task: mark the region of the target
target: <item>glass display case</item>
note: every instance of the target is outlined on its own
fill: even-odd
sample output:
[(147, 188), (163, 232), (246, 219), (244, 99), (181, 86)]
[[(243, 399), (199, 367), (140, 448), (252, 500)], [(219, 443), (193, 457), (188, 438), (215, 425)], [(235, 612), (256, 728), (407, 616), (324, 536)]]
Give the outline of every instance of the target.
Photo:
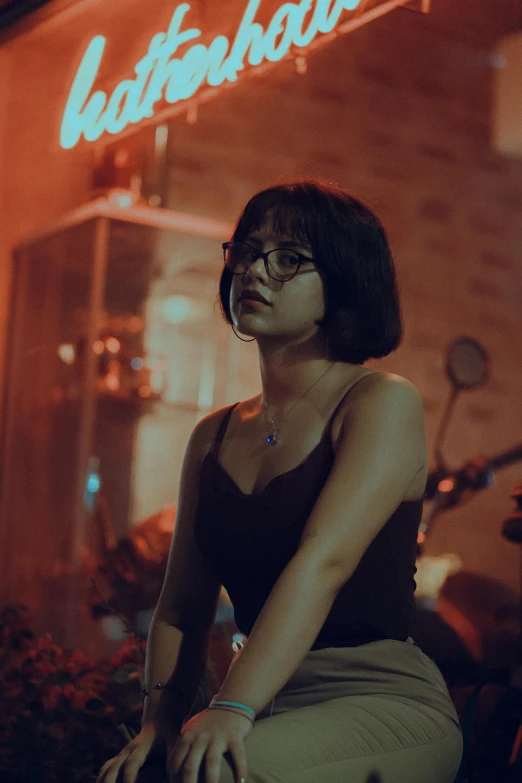
[(230, 236), (232, 227), (225, 223), (146, 206), (119, 206), (107, 198), (89, 203), (16, 250), (14, 260), (15, 277), (12, 300), (1, 463), (0, 530), (4, 601), (24, 602), (36, 613), (41, 628), (55, 634), (62, 643), (81, 645), (86, 652), (99, 652), (84, 596), (89, 562), (101, 548), (126, 535), (138, 522), (176, 504), (182, 458), (190, 434), (197, 420), (212, 409), (257, 393), (260, 387), (256, 345), (239, 342), (222, 318), (216, 300), (222, 263), (220, 243)]

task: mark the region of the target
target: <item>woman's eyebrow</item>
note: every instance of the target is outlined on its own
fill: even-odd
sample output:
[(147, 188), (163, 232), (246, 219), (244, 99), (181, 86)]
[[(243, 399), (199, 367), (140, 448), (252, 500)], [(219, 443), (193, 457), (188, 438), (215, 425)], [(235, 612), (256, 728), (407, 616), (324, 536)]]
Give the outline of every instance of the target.
[[(311, 251), (311, 248), (306, 244), (302, 243), (297, 240), (277, 240), (276, 238), (277, 247), (296, 247), (304, 249)], [(254, 242), (258, 244), (262, 244), (262, 240), (257, 237), (251, 236), (247, 236), (245, 241), (250, 242)]]
[(289, 246), (298, 247), (304, 249), (310, 249), (308, 245), (295, 240), (287, 240), (278, 242), (279, 247), (291, 247)]

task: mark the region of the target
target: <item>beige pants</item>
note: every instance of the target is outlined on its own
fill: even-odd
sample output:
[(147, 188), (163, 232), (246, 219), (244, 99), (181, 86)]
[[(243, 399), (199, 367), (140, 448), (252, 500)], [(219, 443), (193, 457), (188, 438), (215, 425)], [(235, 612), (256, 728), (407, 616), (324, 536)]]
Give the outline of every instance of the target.
[[(245, 740), (248, 769), (248, 783), (453, 783), (460, 764), (462, 753), (462, 735), (457, 715), (440, 670), (410, 639), (406, 642), (390, 640), (379, 641), (352, 648), (329, 648), (309, 652), (301, 665), (267, 708), (258, 714), (253, 731)], [(236, 782), (232, 757), (225, 754), (218, 783)], [(146, 771), (137, 779), (142, 783), (167, 783), (162, 768), (155, 773), (151, 767), (148, 778)], [(204, 783), (205, 778), (202, 772), (198, 783)]]
[[(309, 652), (301, 665), (269, 706), (258, 715), (253, 732), (245, 741), (250, 783), (453, 783), (460, 764), (462, 753), (462, 735), (457, 714), (440, 671), (431, 659), (410, 639), (406, 642), (383, 640), (351, 648), (328, 648)], [(235, 780), (231, 758), (225, 757), (219, 783), (231, 783)]]

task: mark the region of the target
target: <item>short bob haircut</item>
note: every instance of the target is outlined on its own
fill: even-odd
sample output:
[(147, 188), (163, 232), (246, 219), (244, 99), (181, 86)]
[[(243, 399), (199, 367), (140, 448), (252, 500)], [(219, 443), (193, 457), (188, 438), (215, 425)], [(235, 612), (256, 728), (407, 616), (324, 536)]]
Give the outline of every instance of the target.
[[(232, 241), (242, 241), (253, 231), (269, 224), (276, 232), (289, 235), (310, 247), (323, 281), (325, 296), (325, 314), (323, 319), (316, 322), (328, 339), (329, 355), (334, 360), (364, 365), (368, 359), (385, 357), (400, 345), (403, 335), (401, 311), (394, 263), (386, 234), (380, 221), (369, 207), (340, 187), (315, 180), (307, 179), (285, 184), (279, 184), (260, 190), (249, 200), (239, 218), (232, 236)], [(220, 278), (218, 298), (225, 321), (232, 325), (229, 300), (233, 275), (225, 266)]]

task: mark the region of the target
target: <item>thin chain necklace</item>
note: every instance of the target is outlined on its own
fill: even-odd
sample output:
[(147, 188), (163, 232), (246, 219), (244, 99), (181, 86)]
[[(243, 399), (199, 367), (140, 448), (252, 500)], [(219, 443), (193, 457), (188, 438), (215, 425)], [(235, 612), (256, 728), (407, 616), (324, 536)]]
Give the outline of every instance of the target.
[(333, 362), (321, 375), (297, 400), (283, 417), (280, 421), (279, 426), (276, 425), (271, 414), (268, 402), (265, 398), (263, 400), (266, 406), (270, 420), (272, 424), (272, 433), (266, 437), (266, 442), (271, 445), (275, 445), (277, 443), (281, 424), (285, 420), (296, 405), (302, 400), (305, 395), (309, 393), (314, 386), (328, 373), (330, 369), (334, 366), (335, 362)]

